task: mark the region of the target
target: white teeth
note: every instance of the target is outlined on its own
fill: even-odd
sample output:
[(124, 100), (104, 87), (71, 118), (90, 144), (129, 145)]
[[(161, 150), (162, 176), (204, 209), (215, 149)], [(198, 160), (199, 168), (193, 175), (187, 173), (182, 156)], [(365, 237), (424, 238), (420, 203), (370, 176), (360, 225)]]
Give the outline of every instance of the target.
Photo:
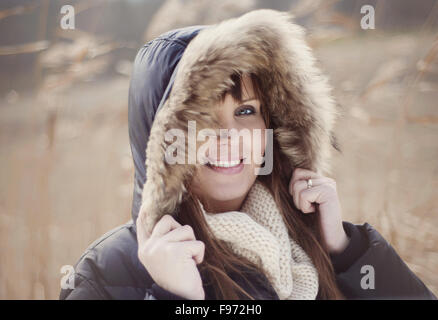
[(236, 161), (224, 162), (211, 162), (209, 163), (213, 166), (220, 167), (226, 167), (224, 168), (233, 167), (239, 165), (241, 161), (239, 160), (234, 160)]

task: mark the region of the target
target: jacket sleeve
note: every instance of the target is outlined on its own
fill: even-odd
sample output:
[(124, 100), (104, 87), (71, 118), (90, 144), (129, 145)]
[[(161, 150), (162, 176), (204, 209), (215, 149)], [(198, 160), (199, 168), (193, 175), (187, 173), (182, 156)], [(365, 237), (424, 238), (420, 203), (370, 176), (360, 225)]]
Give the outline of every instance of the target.
[(347, 235), (350, 239), (348, 246), (343, 252), (337, 255), (331, 255), (331, 259), (336, 274), (336, 278), (339, 288), (347, 299), (437, 299), (434, 295), (423, 283), (409, 268), (402, 260), (394, 249), (372, 226), (367, 223), (360, 225), (354, 225), (348, 222), (344, 222), (343, 225)]
[(75, 273), (74, 280), (74, 289), (61, 289), (59, 297), (60, 300), (108, 300), (109, 298), (106, 293), (102, 290), (98, 284), (92, 280), (87, 278), (79, 273)]
[(147, 289), (146, 291), (145, 300), (189, 300), (185, 298), (166, 290), (160, 286), (155, 283), (153, 283), (151, 288)]
[[(91, 278), (85, 276), (79, 273), (75, 273), (74, 278), (74, 288), (68, 289), (61, 289), (59, 297), (60, 300), (106, 300), (113, 299), (108, 294), (102, 287), (102, 286)], [(147, 288), (144, 300), (188, 300), (185, 298), (181, 297), (166, 290), (161, 287), (154, 282), (148, 290)], [(70, 283), (67, 281), (67, 285)]]

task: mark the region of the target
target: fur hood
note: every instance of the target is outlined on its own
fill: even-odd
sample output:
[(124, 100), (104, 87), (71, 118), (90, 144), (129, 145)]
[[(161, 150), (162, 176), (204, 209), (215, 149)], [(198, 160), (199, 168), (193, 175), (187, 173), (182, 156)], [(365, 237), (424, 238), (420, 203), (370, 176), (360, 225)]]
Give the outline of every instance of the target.
[(262, 90), (266, 95), (266, 102), (272, 117), (271, 127), (282, 152), (287, 156), (292, 167), (303, 167), (317, 172), (321, 174), (328, 173), (331, 150), (335, 145), (333, 127), (338, 113), (326, 78), (314, 64), (315, 60), (310, 49), (304, 39), (304, 30), (292, 22), (292, 18), (288, 13), (264, 9), (249, 12), (239, 17), (201, 28), (198, 34), (190, 41), (182, 52), (172, 75), (173, 87), (161, 101), (152, 124), (147, 144), (145, 165), (147, 178), (142, 191), (142, 198), (139, 216), (150, 232), (158, 220), (165, 214), (174, 214), (186, 191), (184, 184), (195, 172), (195, 165), (167, 164), (164, 159), (166, 147), (173, 142), (166, 142), (164, 136), (166, 131), (173, 128), (179, 128), (187, 132), (187, 123), (191, 120), (196, 120), (197, 129), (217, 127), (217, 120), (211, 109), (219, 100), (221, 92), (233, 85), (230, 75), (236, 72), (249, 73), (254, 71), (262, 80)]

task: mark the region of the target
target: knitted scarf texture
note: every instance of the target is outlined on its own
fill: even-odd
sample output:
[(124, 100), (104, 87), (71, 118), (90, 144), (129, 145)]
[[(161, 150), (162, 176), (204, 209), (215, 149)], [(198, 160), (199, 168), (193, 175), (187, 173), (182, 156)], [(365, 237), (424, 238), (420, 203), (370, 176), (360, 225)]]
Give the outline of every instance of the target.
[(206, 220), (213, 234), (217, 239), (225, 241), (235, 254), (246, 258), (262, 269), (281, 300), (296, 300), (315, 299), (318, 292), (318, 273), (311, 260), (305, 252), (289, 235), (281, 214), (269, 190), (260, 182), (256, 180), (249, 192), (240, 211), (234, 211), (219, 213), (208, 213), (200, 204)]

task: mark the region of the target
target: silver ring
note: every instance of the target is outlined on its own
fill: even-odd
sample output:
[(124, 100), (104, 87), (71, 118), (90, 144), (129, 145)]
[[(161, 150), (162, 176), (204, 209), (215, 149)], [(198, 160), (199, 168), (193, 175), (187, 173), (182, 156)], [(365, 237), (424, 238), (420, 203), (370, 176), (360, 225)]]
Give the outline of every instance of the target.
[(312, 188), (313, 184), (312, 183), (312, 179), (308, 179), (307, 182), (307, 187), (308, 189)]

